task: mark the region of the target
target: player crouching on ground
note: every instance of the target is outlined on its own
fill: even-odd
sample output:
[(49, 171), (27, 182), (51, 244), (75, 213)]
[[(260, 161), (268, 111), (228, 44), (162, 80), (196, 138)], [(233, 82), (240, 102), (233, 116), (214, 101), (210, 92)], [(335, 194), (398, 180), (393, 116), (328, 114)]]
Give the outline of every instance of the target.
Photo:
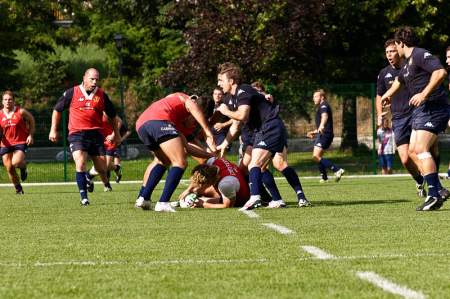
[(197, 165), (192, 171), (189, 186), (179, 197), (180, 200), (184, 199), (189, 193), (195, 193), (198, 200), (194, 202), (194, 207), (201, 208), (221, 208), (242, 207), (250, 197), (250, 193), (248, 185), (238, 166), (225, 159), (213, 157), (207, 160), (206, 164)]

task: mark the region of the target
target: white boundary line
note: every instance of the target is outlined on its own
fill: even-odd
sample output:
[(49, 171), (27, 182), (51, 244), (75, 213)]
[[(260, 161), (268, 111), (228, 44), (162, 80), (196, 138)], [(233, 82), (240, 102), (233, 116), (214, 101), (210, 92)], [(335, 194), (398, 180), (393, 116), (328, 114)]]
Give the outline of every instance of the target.
[(259, 218), (260, 216), (258, 214), (251, 210), (238, 210), (241, 212), (246, 215), (250, 218)]
[(382, 289), (393, 294), (396, 294), (409, 299), (423, 299), (427, 297), (423, 293), (415, 291), (403, 286), (399, 285), (384, 278), (373, 272), (357, 272), (356, 274), (360, 279), (365, 280)]
[[(388, 254), (370, 255), (366, 255), (344, 256), (333, 256), (335, 257), (329, 260), (332, 260), (336, 261), (345, 260), (350, 260), (381, 259), (407, 259), (421, 257), (450, 257), (450, 253), (418, 253), (416, 254)], [(316, 260), (319, 258), (315, 257), (305, 257), (303, 258), (299, 258), (299, 260), (304, 261)]]
[(314, 256), (315, 258), (323, 260), (332, 259), (336, 259), (336, 256), (333, 255), (328, 253), (317, 247), (313, 246), (302, 246), (302, 249), (307, 252)]
[(291, 230), (290, 229), (283, 226), (272, 223), (264, 223), (261, 225), (263, 225), (276, 231), (280, 233), (280, 234), (284, 234), (284, 235), (288, 234), (292, 234), (295, 232)]
[[(377, 178), (383, 178), (388, 179), (394, 177), (410, 177), (410, 174), (398, 174), (384, 175), (378, 174), (376, 175), (344, 175), (343, 178), (350, 178), (354, 179)], [(23, 186), (49, 186), (70, 185), (76, 185), (76, 182), (43, 182), (41, 183), (22, 183)], [(140, 180), (133, 180), (129, 181), (121, 181), (120, 184), (137, 184), (143, 182)], [(300, 177), (300, 179), (319, 179), (319, 176), (308, 176), (306, 177)], [(13, 186), (9, 183), (0, 183), (0, 187), (10, 187)], [(275, 180), (285, 180), (285, 177), (275, 177)], [(186, 179), (184, 179), (179, 182), (186, 183), (190, 181)], [(158, 183), (162, 184), (165, 183), (165, 180), (162, 180)], [(444, 175), (443, 173), (439, 175)]]

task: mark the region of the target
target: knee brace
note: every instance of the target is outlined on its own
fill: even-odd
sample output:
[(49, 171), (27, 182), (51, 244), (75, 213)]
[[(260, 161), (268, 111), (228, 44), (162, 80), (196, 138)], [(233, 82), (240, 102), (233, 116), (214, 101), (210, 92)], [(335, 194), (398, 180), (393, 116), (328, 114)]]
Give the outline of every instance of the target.
[(424, 160), (430, 158), (432, 158), (432, 156), (430, 152), (423, 152), (418, 154), (417, 153), (417, 158), (420, 160)]

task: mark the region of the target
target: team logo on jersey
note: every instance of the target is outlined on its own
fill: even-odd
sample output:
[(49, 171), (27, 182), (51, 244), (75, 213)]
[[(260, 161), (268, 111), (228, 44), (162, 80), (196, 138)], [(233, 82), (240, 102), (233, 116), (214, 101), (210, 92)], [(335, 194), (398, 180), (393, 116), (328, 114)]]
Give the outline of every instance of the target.
[(100, 97), (98, 96), (94, 96), (93, 99), (94, 103), (95, 101), (96, 103), (100, 101)]
[(264, 147), (268, 145), (263, 141), (261, 141), (256, 145), (260, 146), (264, 146)]
[(245, 93), (245, 91), (241, 89), (240, 88), (237, 92), (237, 96), (238, 96), (243, 93)]
[(434, 128), (434, 125), (430, 122), (428, 122), (424, 124), (424, 127)]
[(425, 52), (424, 55), (424, 59), (428, 59), (427, 58), (432, 56), (433, 55), (428, 52)]
[(80, 97), (78, 100), (79, 102), (84, 101), (84, 97)]
[(325, 105), (323, 105), (319, 108), (327, 108), (327, 106)]
[(387, 73), (385, 77), (386, 78), (392, 78), (393, 77), (391, 73)]

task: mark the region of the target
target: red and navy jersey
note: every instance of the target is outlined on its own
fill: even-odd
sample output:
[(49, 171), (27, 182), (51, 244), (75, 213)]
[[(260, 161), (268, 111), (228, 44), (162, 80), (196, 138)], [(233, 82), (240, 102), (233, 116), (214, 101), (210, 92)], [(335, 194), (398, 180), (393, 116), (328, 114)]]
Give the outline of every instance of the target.
[[(405, 84), (409, 91), (410, 96), (413, 96), (423, 91), (430, 81), (431, 76), (434, 71), (444, 68), (439, 60), (439, 58), (433, 55), (428, 51), (424, 49), (415, 47), (410, 56), (406, 60), (405, 64), (402, 68), (398, 77), (399, 83)], [(447, 103), (447, 94), (445, 89), (441, 83), (435, 90), (433, 90), (426, 100), (429, 101)]]
[(241, 172), (238, 166), (231, 162), (225, 159), (221, 158), (219, 159), (215, 159), (212, 165), (219, 167), (219, 175), (221, 179), (227, 176), (233, 176), (237, 178), (240, 184), (240, 188), (236, 195), (236, 203), (241, 202), (245, 202), (249, 199), (250, 195), (250, 191), (247, 182)]
[(150, 120), (163, 120), (168, 121), (174, 124), (175, 128), (181, 133), (186, 136), (190, 135), (194, 131), (196, 123), (192, 121), (192, 117), (190, 113), (185, 107), (185, 103), (180, 97), (184, 98), (188, 98), (189, 96), (183, 93), (173, 93), (151, 104), (140, 116), (136, 122), (136, 132), (146, 122)]
[(318, 128), (319, 128), (321, 120), (321, 115), (324, 113), (328, 114), (328, 118), (325, 124), (324, 129), (324, 133), (322, 134), (329, 135), (333, 135), (333, 120), (331, 107), (329, 105), (326, 101), (322, 101), (319, 105), (318, 109), (317, 109), (315, 121), (317, 129)]
[(20, 106), (16, 105), (12, 114), (8, 116), (3, 109), (0, 112), (0, 125), (3, 131), (3, 135), (1, 141), (1, 147), (8, 147), (13, 146), (19, 144), (25, 144), (26, 140), (29, 135), (29, 130), (25, 121), (20, 113)]
[(250, 112), (249, 117), (246, 124), (250, 130), (254, 129), (259, 130), (265, 122), (267, 122), (273, 119), (278, 118), (279, 109), (278, 105), (267, 100), (266, 97), (251, 86), (247, 84), (240, 84), (236, 90), (236, 94), (231, 98), (233, 99), (230, 104), (230, 98), (227, 98), (228, 102), (226, 102), (227, 106), (234, 106), (238, 107), (242, 105), (246, 105), (250, 106)]
[(69, 107), (69, 134), (79, 131), (101, 129), (102, 127), (102, 117), (104, 111), (110, 118), (114, 118), (116, 114), (115, 108), (109, 98), (102, 89), (98, 88), (88, 94), (81, 85), (79, 85), (66, 91), (58, 101), (53, 110), (60, 112)]

